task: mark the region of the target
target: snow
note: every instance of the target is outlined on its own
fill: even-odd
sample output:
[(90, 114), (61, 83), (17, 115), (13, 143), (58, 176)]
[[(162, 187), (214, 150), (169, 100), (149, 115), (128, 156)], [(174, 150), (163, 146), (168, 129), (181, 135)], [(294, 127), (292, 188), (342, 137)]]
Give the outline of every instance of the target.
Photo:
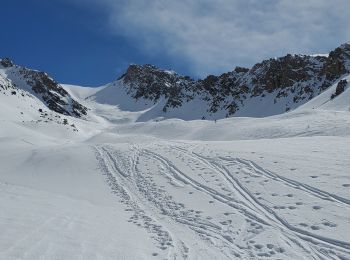
[[(332, 94), (334, 94), (336, 90), (337, 85), (339, 81), (333, 85), (325, 91), (318, 96), (313, 99), (309, 102), (299, 108), (300, 109), (322, 109), (326, 110), (345, 111), (350, 111), (350, 90), (348, 86), (346, 87), (344, 92), (340, 95), (336, 97), (333, 99), (331, 99)], [(349, 82), (350, 80), (350, 76), (347, 76), (343, 78)]]
[(95, 94), (100, 91), (107, 87), (106, 86), (94, 87), (81, 87), (76, 85), (62, 84), (61, 84), (65, 89), (73, 98), (80, 99), (84, 99)]
[[(350, 134), (349, 89), (330, 101), (337, 84), (293, 112), (262, 118), (235, 117), (216, 121), (202, 120), (185, 121), (180, 119), (159, 120), (155, 105), (141, 100), (136, 105), (122, 92), (117, 95), (118, 88), (105, 86), (97, 89), (63, 85), (70, 94), (89, 109), (87, 117), (83, 119), (61, 116), (47, 110), (41, 101), (32, 96), (12, 95), (7, 91), (0, 92), (0, 227), (0, 259), (256, 259), (350, 259), (350, 249)], [(40, 107), (56, 120), (46, 122), (37, 111)], [(61, 123), (64, 117), (69, 121), (69, 126)], [(192, 111), (188, 108), (186, 112), (189, 119)]]
[(329, 57), (329, 53), (326, 53), (322, 54), (312, 54), (309, 56), (314, 57)]

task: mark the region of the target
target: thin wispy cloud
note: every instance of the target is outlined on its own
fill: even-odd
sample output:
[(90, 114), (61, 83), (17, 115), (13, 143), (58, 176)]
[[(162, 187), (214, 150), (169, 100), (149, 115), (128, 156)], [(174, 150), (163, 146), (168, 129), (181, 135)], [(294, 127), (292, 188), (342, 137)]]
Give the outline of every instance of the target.
[(106, 7), (108, 15), (108, 25), (113, 32), (131, 38), (140, 49), (150, 55), (166, 55), (177, 61), (182, 61), (188, 65), (194, 75), (202, 76), (209, 73), (218, 73), (233, 69), (235, 65), (249, 66), (262, 59), (274, 56), (279, 56), (288, 53), (302, 53), (325, 52), (350, 39), (349, 19), (350, 1), (346, 0), (232, 0), (182, 0), (178, 1), (166, 0), (130, 0), (126, 1), (104, 0), (90, 0), (86, 1), (76, 0), (82, 4), (93, 3)]

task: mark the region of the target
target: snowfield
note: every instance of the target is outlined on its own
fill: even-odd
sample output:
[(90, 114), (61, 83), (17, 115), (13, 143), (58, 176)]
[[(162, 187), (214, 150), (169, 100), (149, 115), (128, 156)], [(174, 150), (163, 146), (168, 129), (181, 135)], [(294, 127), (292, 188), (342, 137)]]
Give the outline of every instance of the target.
[[(88, 97), (103, 89), (85, 88), (65, 85), (66, 90), (90, 110), (85, 120), (66, 116), (56, 120), (43, 120), (36, 111), (45, 107), (40, 101), (31, 97), (0, 95), (0, 259), (248, 259), (350, 259), (350, 93), (348, 89), (331, 101), (330, 96), (335, 90), (335, 85), (305, 105), (289, 113), (263, 118), (229, 118), (215, 122), (203, 120), (185, 121), (178, 119), (142, 121), (148, 110), (129, 109), (125, 106), (104, 105)], [(58, 123), (66, 117), (69, 124)], [(50, 117), (55, 118), (56, 113), (48, 112)]]

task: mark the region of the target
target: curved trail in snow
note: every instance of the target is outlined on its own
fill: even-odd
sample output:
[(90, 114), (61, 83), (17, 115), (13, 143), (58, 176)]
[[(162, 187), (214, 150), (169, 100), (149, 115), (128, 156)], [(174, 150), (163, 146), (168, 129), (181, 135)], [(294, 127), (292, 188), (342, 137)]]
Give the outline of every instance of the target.
[[(345, 204), (344, 206), (348, 206), (350, 202), (346, 199), (299, 182), (280, 176), (264, 169), (255, 163), (251, 161), (238, 158), (233, 159), (229, 159), (222, 157), (218, 157), (219, 160), (204, 156), (194, 152), (183, 149), (177, 146), (172, 146), (172, 148), (181, 152), (192, 158), (201, 162), (224, 176), (224, 177), (243, 198), (247, 202), (251, 203), (257, 210), (256, 213), (263, 209), (262, 213), (275, 223), (278, 223), (288, 230), (293, 232), (302, 239), (315, 245), (325, 247), (333, 248), (333, 247), (337, 248), (342, 252), (349, 254), (350, 252), (350, 242), (342, 241), (321, 236), (296, 227), (290, 224), (284, 219), (278, 215), (275, 211), (259, 202), (251, 192), (242, 185), (238, 179), (233, 177), (234, 175), (226, 168), (222, 162), (223, 161), (235, 162), (244, 166), (250, 166), (255, 171), (268, 176), (270, 178), (281, 181), (285, 184), (309, 193), (317, 197), (330, 200), (338, 203)], [(267, 221), (269, 224), (273, 225), (271, 222)]]
[[(222, 258), (233, 258), (254, 259), (281, 255), (283, 259), (289, 259), (291, 254), (300, 259), (341, 259), (350, 255), (350, 243), (320, 235), (298, 227), (292, 224), (277, 212), (258, 199), (230, 170), (226, 164), (251, 171), (252, 175), (260, 175), (294, 189), (299, 192), (304, 192), (316, 198), (348, 206), (348, 200), (265, 170), (254, 162), (238, 158), (229, 158), (222, 156), (208, 157), (173, 144), (166, 146), (148, 144), (144, 146), (133, 145), (126, 151), (118, 151), (117, 147), (105, 146), (95, 147), (98, 160), (110, 186), (115, 193), (120, 196), (129, 210), (134, 212), (132, 222), (146, 229), (158, 245), (159, 249), (167, 251), (166, 259), (195, 259), (198, 248), (181, 237), (189, 235), (197, 237), (202, 244), (207, 246), (209, 256), (209, 249), (222, 254)], [(191, 194), (197, 190), (198, 197), (195, 203), (203, 204), (205, 200), (212, 199), (209, 203), (217, 210), (204, 212), (193, 209), (193, 204), (190, 197), (186, 203), (179, 200), (178, 191), (183, 190)], [(266, 242), (261, 237), (271, 234), (280, 235), (279, 246), (267, 243), (265, 247), (260, 244), (248, 244), (254, 242), (252, 238)], [(207, 170), (221, 179), (216, 179), (220, 190), (201, 175)], [(228, 217), (231, 213), (243, 223), (240, 228), (235, 227), (235, 223)], [(225, 208), (222, 215), (215, 217), (215, 211)], [(202, 214), (207, 214), (206, 219)]]
[[(116, 160), (106, 148), (102, 147), (95, 147), (96, 151), (96, 155), (102, 169), (112, 190), (121, 200), (127, 207), (127, 211), (131, 211), (135, 214), (130, 218), (136, 220), (141, 220), (144, 228), (150, 233), (152, 238), (158, 243), (158, 247), (162, 250), (168, 250), (167, 257), (169, 259), (177, 259), (178, 257), (187, 258), (186, 254), (187, 248), (185, 244), (179, 239), (175, 239), (171, 233), (161, 223), (160, 217), (156, 217), (155, 212), (149, 212), (145, 204), (141, 201), (137, 193), (133, 192), (131, 187), (129, 187), (128, 179), (128, 175), (120, 169)], [(141, 225), (138, 221), (133, 222), (141, 227)]]
[(350, 200), (346, 198), (337, 195), (324, 191), (303, 183), (284, 177), (272, 172), (265, 169), (254, 162), (249, 160), (239, 158), (231, 159), (226, 158), (222, 157), (218, 157), (225, 161), (233, 162), (241, 164), (251, 169), (255, 172), (273, 179), (277, 180), (286, 185), (309, 193), (310, 194), (325, 200), (333, 201), (338, 202), (343, 204), (343, 206), (350, 207)]

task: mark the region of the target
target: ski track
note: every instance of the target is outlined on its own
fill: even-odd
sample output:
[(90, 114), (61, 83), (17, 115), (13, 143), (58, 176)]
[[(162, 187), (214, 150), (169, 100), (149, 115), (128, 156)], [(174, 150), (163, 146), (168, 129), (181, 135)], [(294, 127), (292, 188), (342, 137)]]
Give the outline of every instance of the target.
[[(287, 229), (296, 233), (301, 238), (318, 246), (332, 248), (333, 246), (340, 249), (343, 252), (348, 254), (350, 249), (350, 243), (345, 241), (341, 241), (320, 236), (291, 225), (284, 219), (278, 215), (275, 211), (259, 202), (249, 190), (247, 189), (234, 177), (223, 163), (212, 158), (202, 156), (192, 151), (189, 155), (199, 160), (220, 172), (226, 177), (231, 178), (244, 193), (245, 198), (249, 197), (253, 202), (262, 207), (270, 218), (281, 224)], [(299, 189), (320, 198), (344, 204), (342, 206), (348, 206), (348, 200), (302, 183), (286, 178), (265, 170), (254, 162), (238, 158), (232, 159), (228, 159), (220, 156), (218, 159), (224, 160), (248, 167), (251, 167), (254, 172), (257, 172), (271, 179), (279, 181), (286, 185), (290, 186), (296, 189)], [(177, 149), (188, 154), (187, 150), (177, 148)]]
[[(348, 199), (321, 190), (266, 170), (254, 162), (246, 159), (220, 156), (212, 157), (205, 156), (193, 151), (186, 143), (175, 142), (164, 146), (160, 145), (149, 144), (144, 147), (137, 145), (131, 145), (127, 151), (118, 151), (117, 147), (107, 146), (99, 146), (95, 147), (97, 158), (109, 184), (112, 190), (133, 214), (128, 221), (145, 228), (160, 250), (156, 253), (170, 259), (196, 259), (196, 248), (181, 239), (184, 233), (189, 232), (204, 244), (219, 252), (228, 259), (236, 258), (249, 259), (270, 259), (277, 256), (283, 259), (297, 258), (302, 259), (347, 259), (350, 255), (350, 243), (336, 239), (323, 236), (298, 227), (292, 224), (277, 212), (257, 198), (242, 181), (231, 172), (230, 167), (247, 170), (251, 176), (261, 176), (280, 185), (285, 185), (300, 193), (305, 193), (317, 199), (335, 203), (347, 208), (350, 204)], [(212, 198), (211, 205), (218, 205), (234, 211), (223, 215), (236, 214), (239, 218), (244, 219), (239, 229), (231, 220), (222, 221), (216, 220), (215, 216), (203, 217), (203, 213), (187, 207), (186, 203), (177, 202), (175, 197), (171, 195), (170, 189), (179, 190), (194, 190), (200, 193), (202, 198)], [(221, 179), (216, 179), (223, 190), (230, 190), (229, 195), (216, 189), (200, 174), (196, 176), (190, 165), (202, 166), (201, 171), (209, 170)], [(262, 245), (258, 243), (261, 235), (269, 232), (280, 236), (280, 242), (283, 246), (270, 244)], [(167, 183), (167, 189), (156, 181), (162, 180)], [(258, 239), (256, 243), (252, 238)]]
[[(230, 202), (231, 198), (221, 194), (214, 190), (210, 188), (195, 181), (182, 172), (174, 165), (170, 161), (159, 155), (154, 154), (154, 156), (164, 161), (169, 165), (169, 170), (173, 172), (177, 178), (182, 179), (186, 183), (191, 184), (195, 188), (211, 195), (220, 202), (224, 203), (228, 205), (237, 209), (237, 205), (235, 205)], [(271, 220), (264, 220), (264, 216), (256, 213), (261, 213), (260, 207), (255, 206), (256, 209), (255, 214), (256, 216), (252, 215), (255, 213), (248, 213), (250, 209), (239, 208), (240, 211), (244, 212), (244, 216), (248, 217), (249, 221), (256, 221), (263, 225), (271, 226)], [(250, 195), (244, 195), (242, 191), (241, 192), (242, 187), (238, 188), (236, 186), (232, 187), (237, 190), (241, 194), (243, 198), (241, 201), (249, 201)], [(312, 249), (308, 250), (298, 242), (297, 247), (301, 247), (302, 251), (306, 251), (307, 253), (312, 255)], [(240, 204), (248, 204), (243, 202)], [(232, 184), (231, 180), (229, 184)]]
[[(181, 241), (174, 241), (174, 239), (169, 231), (164, 229), (159, 220), (154, 217), (154, 212), (152, 212), (151, 217), (147, 214), (147, 209), (141, 201), (137, 198), (137, 194), (130, 189), (127, 180), (123, 179), (130, 177), (125, 172), (121, 171), (116, 160), (105, 147), (95, 147), (96, 151), (96, 155), (102, 169), (113, 192), (120, 198), (121, 202), (127, 206), (126, 211), (131, 211), (133, 214), (128, 221), (146, 229), (150, 234), (152, 239), (154, 239), (160, 250), (168, 250), (167, 257), (169, 259), (177, 259), (178, 257), (177, 252), (183, 252), (182, 258), (187, 259), (186, 250), (187, 252), (186, 245)], [(172, 247), (179, 247), (178, 242), (182, 246), (176, 250), (173, 250)]]
[(223, 157), (218, 157), (222, 160), (239, 164), (252, 169), (252, 171), (270, 178), (274, 180), (278, 181), (286, 185), (309, 193), (310, 194), (322, 199), (332, 201), (343, 203), (345, 207), (350, 207), (350, 200), (328, 192), (324, 191), (303, 183), (287, 178), (266, 170), (252, 161), (240, 158), (230, 159)]

